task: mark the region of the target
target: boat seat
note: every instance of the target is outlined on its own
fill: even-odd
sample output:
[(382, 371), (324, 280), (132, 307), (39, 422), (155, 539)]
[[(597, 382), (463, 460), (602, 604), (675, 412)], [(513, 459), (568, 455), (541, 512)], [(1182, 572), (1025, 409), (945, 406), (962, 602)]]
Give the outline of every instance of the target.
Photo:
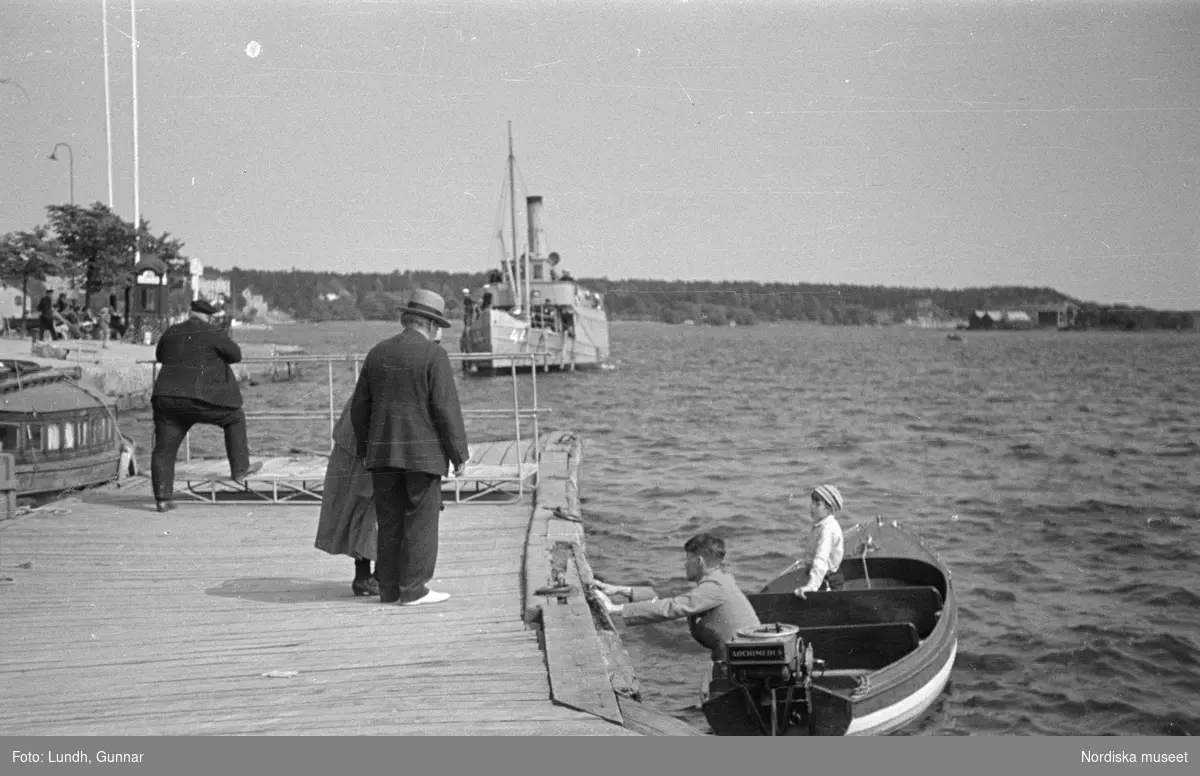
[(799, 635), (807, 643), (812, 645), (815, 658), (824, 661), (827, 669), (834, 670), (860, 669), (867, 670), (878, 670), (914, 651), (919, 645), (918, 629), (911, 623), (889, 623), (858, 625), (843, 625), (799, 628)]
[(919, 638), (925, 638), (934, 630), (943, 604), (942, 597), (937, 588), (930, 586), (911, 586), (870, 589), (845, 589), (837, 591), (810, 593), (806, 599), (800, 599), (792, 593), (764, 593), (747, 595), (762, 622), (783, 622), (803, 627), (819, 627), (897, 623), (910, 623), (915, 626)]

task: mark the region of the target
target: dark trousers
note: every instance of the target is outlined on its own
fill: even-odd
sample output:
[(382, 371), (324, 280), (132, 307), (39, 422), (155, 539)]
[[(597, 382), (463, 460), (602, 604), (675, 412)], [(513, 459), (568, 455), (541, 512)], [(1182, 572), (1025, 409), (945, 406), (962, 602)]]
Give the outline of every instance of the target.
[(152, 488), (156, 501), (168, 501), (173, 495), (175, 464), (179, 448), (192, 426), (198, 423), (215, 425), (223, 429), (227, 456), (230, 464), (231, 476), (236, 479), (246, 474), (250, 464), (245, 417), (242, 408), (224, 407), (185, 397), (158, 396), (152, 398), (154, 429), (154, 441), (151, 463)]
[(380, 586), (381, 600), (407, 602), (422, 598), (429, 591), (426, 585), (433, 577), (438, 553), (438, 537), (441, 503), (441, 476), (432, 474), (396, 469), (372, 470), (377, 527), (376, 577)]

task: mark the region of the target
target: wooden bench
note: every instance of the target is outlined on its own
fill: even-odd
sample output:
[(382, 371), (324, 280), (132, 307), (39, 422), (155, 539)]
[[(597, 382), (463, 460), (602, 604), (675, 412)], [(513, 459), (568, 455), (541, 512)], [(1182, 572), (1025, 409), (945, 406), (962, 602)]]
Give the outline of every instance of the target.
[(807, 599), (800, 599), (792, 593), (761, 593), (748, 596), (762, 622), (783, 622), (803, 627), (819, 627), (900, 623), (911, 623), (917, 630), (919, 638), (925, 638), (932, 632), (943, 604), (941, 593), (932, 586), (914, 586), (910, 587), (891, 587), (863, 590), (843, 590), (809, 594)]

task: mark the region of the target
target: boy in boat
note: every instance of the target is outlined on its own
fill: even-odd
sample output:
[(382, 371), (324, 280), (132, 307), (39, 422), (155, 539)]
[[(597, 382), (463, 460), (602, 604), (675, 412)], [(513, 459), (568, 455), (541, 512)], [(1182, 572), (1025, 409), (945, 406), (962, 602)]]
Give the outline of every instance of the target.
[[(610, 585), (597, 580), (594, 584), (596, 596), (609, 614), (620, 614), (627, 625), (660, 622), (687, 617), (690, 633), (695, 640), (710, 650), (714, 661), (724, 660), (724, 643), (735, 638), (739, 630), (761, 625), (757, 614), (731, 574), (724, 570), (725, 545), (723, 539), (708, 533), (701, 533), (685, 542), (685, 574), (688, 581), (698, 583), (690, 592), (661, 600), (651, 588)], [(631, 603), (614, 605), (608, 596), (624, 595)]]
[(842, 589), (845, 580), (839, 569), (844, 556), (844, 545), (843, 532), (834, 514), (845, 506), (841, 494), (834, 485), (819, 485), (811, 494), (810, 511), (812, 526), (808, 535), (804, 552), (796, 566), (804, 568), (807, 575), (806, 582), (795, 590), (795, 595), (803, 599), (810, 592)]

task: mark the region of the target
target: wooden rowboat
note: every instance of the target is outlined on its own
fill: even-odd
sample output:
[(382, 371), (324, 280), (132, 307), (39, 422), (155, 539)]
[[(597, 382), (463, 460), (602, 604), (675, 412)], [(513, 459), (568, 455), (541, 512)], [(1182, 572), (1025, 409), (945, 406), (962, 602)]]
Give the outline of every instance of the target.
[[(846, 553), (840, 569), (845, 577), (845, 589), (796, 597), (793, 591), (803, 583), (803, 569), (786, 571), (757, 593), (748, 596), (762, 622), (796, 627), (774, 629), (798, 636), (800, 645), (788, 683), (777, 678), (781, 664), (744, 659), (752, 652), (734, 652), (733, 642), (727, 649), (727, 661), (711, 668), (702, 688), (702, 710), (716, 735), (883, 735), (902, 728), (927, 710), (946, 687), (957, 652), (957, 604), (950, 571), (916, 534), (891, 521), (878, 520), (858, 525), (845, 532)], [(755, 638), (780, 638), (758, 633)]]

